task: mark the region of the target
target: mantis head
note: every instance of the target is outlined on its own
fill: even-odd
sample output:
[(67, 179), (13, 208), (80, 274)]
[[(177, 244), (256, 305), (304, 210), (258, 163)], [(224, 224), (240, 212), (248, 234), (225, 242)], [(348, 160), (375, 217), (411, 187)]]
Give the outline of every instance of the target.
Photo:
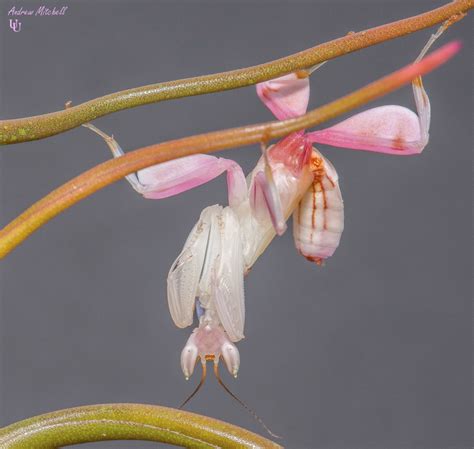
[(203, 367), (204, 374), (207, 360), (212, 360), (216, 366), (219, 362), (220, 358), (222, 358), (230, 374), (237, 378), (240, 362), (240, 356), (237, 347), (231, 342), (222, 326), (218, 325), (212, 325), (207, 323), (203, 323), (193, 331), (181, 353), (181, 365), (184, 375), (188, 379), (193, 374), (194, 368), (198, 359), (200, 359)]
[(231, 391), (223, 382), (219, 373), (218, 366), (220, 358), (222, 358), (230, 374), (237, 378), (240, 362), (240, 357), (238, 349), (230, 340), (222, 326), (202, 322), (198, 328), (194, 329), (185, 346), (181, 354), (181, 366), (186, 379), (189, 379), (193, 372), (198, 359), (201, 359), (202, 369), (202, 376), (198, 385), (188, 398), (181, 404), (180, 408), (182, 408), (193, 398), (200, 389), (204, 383), (206, 378), (206, 365), (207, 361), (214, 361), (213, 366), (215, 375), (219, 383), (227, 393), (248, 411), (262, 426), (273, 438), (281, 438), (270, 430), (258, 415)]

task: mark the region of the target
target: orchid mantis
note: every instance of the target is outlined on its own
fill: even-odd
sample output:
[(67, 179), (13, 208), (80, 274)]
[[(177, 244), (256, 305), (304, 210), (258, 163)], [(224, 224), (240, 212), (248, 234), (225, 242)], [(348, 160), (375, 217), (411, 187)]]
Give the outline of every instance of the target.
[[(204, 154), (194, 155), (156, 165), (127, 176), (127, 180), (137, 192), (150, 199), (161, 199), (181, 193), (207, 182), (226, 171), (229, 206), (214, 205), (204, 209), (168, 274), (168, 304), (173, 321), (180, 329), (192, 325), (194, 313), (198, 316), (198, 327), (194, 329), (181, 354), (181, 366), (186, 379), (192, 375), (197, 361), (201, 361), (203, 372), (200, 386), (204, 380), (207, 360), (213, 361), (216, 374), (219, 360), (223, 359), (228, 371), (236, 377), (239, 370), (240, 356), (235, 343), (244, 338), (245, 309), (243, 279), (276, 234), (281, 235), (286, 231), (286, 220), (293, 214), (294, 239), (297, 250), (309, 260), (320, 264), (334, 253), (339, 244), (344, 225), (343, 201), (335, 168), (312, 144), (319, 143), (359, 150), (371, 151), (395, 155), (419, 154), (429, 141), (430, 104), (420, 77), (412, 83), (417, 114), (404, 107), (392, 105), (373, 108), (355, 115), (331, 127), (311, 132), (300, 131), (293, 133), (267, 148), (262, 148), (262, 155), (256, 166), (246, 178), (237, 162)], [(303, 115), (307, 109), (309, 98), (309, 77), (312, 71), (308, 70), (258, 84), (257, 95), (277, 118), (282, 120)], [(103, 137), (116, 158), (124, 154), (116, 141), (89, 123), (85, 125)], [(422, 58), (428, 49), (443, 31), (443, 26), (428, 42), (418, 58)]]

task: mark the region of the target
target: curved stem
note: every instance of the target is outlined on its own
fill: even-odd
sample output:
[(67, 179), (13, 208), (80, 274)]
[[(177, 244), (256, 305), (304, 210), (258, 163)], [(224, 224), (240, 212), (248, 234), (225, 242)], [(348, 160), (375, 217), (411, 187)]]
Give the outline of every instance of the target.
[(455, 54), (460, 48), (460, 42), (453, 42), (445, 45), (419, 62), (405, 67), (358, 90), (312, 111), (300, 117), (284, 121), (271, 122), (220, 131), (184, 138), (150, 146), (129, 152), (123, 156), (106, 161), (85, 172), (61, 186), (33, 205), (0, 231), (0, 257), (2, 258), (41, 226), (64, 210), (102, 188), (133, 172), (155, 164), (197, 153), (207, 153), (260, 142), (281, 137), (295, 131), (317, 125), (349, 111), (381, 96), (393, 91), (417, 77), (425, 74), (442, 64)]
[(143, 440), (167, 443), (188, 448), (207, 449), (223, 448), (282, 449), (276, 443), (244, 429), (209, 417), (161, 406), (136, 404), (105, 404), (72, 408), (37, 416), (0, 429), (0, 449), (28, 449), (32, 448), (53, 449), (68, 445), (109, 440)]
[(36, 116), (0, 121), (0, 145), (9, 144), (41, 139), (66, 131), (105, 115), (121, 110), (151, 103), (195, 95), (204, 94), (248, 86), (292, 72), (310, 67), (327, 60), (392, 39), (400, 37), (462, 15), (474, 6), (474, 0), (456, 0), (448, 4), (419, 15), (348, 35), (277, 60), (252, 67), (215, 74), (149, 85), (110, 94), (60, 111)]

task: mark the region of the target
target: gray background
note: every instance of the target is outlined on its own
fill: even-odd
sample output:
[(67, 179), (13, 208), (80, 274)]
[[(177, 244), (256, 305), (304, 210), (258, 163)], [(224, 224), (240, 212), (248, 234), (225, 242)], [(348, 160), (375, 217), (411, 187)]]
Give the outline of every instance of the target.
[[(463, 54), (424, 79), (433, 107), (431, 142), (421, 157), (398, 158), (370, 153), (319, 147), (338, 169), (346, 208), (346, 228), (337, 254), (321, 269), (296, 254), (290, 232), (274, 241), (246, 279), (246, 339), (238, 345), (243, 359), (238, 381), (225, 377), (231, 388), (263, 417), (289, 448), (427, 448), (471, 448), (471, 254), (469, 244), (471, 217), (471, 138), (472, 22), (469, 17), (448, 31), (441, 41), (463, 38)], [(55, 409), (93, 403), (140, 402), (177, 406), (192, 389), (198, 376), (186, 383), (179, 368), (179, 353), (190, 331), (174, 328), (165, 299), (167, 271), (204, 206), (226, 202), (225, 176), (211, 183), (178, 197), (161, 201), (142, 200), (124, 181), (112, 185), (65, 212), (36, 233), (2, 262), (1, 307), (1, 425)], [(66, 99), (78, 103), (107, 93), (144, 84), (247, 66), (280, 57), (347, 33), (401, 18), (441, 5), (444, 1), (286, 1), (238, 2), (144, 1), (2, 2), (1, 21), (1, 117), (12, 118), (61, 109)], [(272, 119), (270, 114), (259, 102), (252, 87), (235, 91), (156, 104), (116, 113), (95, 122), (104, 130), (115, 135), (125, 150), (181, 136)], [(81, 127), (50, 139), (1, 148), (2, 224), (7, 223), (30, 204), (75, 175), (110, 157), (104, 143)], [(312, 77), (311, 108), (335, 98), (413, 60), (428, 38), (428, 30), (329, 62)], [(188, 409), (223, 419), (259, 432), (261, 428), (211, 380)], [(6, 11), (11, 7), (44, 5), (70, 5), (66, 17), (25, 18), (20, 34), (8, 30)], [(260, 150), (255, 146), (226, 153), (248, 170), (255, 164)], [(414, 106), (410, 87), (377, 102)], [(151, 443), (111, 442), (83, 447), (156, 447)]]

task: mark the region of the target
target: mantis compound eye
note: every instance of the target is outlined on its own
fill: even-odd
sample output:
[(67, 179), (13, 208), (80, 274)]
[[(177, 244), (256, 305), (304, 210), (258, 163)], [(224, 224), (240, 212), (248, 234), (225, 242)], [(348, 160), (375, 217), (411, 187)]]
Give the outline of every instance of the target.
[(183, 349), (181, 355), (181, 367), (185, 377), (187, 381), (193, 373), (196, 363), (198, 355), (198, 348), (193, 340), (193, 336), (192, 334), (187, 343)]
[(240, 365), (240, 355), (238, 350), (236, 346), (230, 342), (225, 342), (221, 348), (221, 354), (227, 368), (229, 372), (232, 376), (237, 377)]

